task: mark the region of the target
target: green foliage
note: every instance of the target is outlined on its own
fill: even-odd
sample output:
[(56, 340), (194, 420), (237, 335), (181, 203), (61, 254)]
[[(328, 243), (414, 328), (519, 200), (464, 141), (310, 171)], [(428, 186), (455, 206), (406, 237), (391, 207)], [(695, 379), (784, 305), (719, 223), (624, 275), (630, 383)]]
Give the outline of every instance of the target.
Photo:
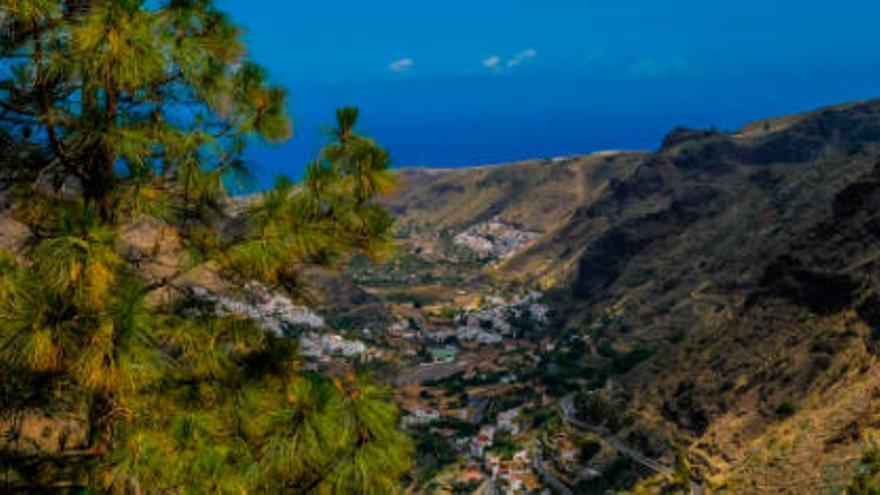
[(689, 487), (692, 480), (692, 469), (687, 457), (687, 451), (682, 447), (677, 447), (673, 467), (675, 482), (678, 486), (684, 489)]
[(416, 445), (415, 464), (419, 467), (416, 479), (416, 485), (419, 487), (423, 486), (437, 475), (442, 468), (456, 462), (457, 456), (451, 446), (443, 436), (425, 429), (415, 431), (414, 438)]
[[(40, 145), (19, 175), (22, 185), (59, 191), (75, 182), (86, 202), (94, 205), (104, 220), (165, 203), (173, 204), (179, 214), (199, 215), (218, 205), (228, 173), (242, 170), (243, 145), (252, 137), (273, 141), (288, 138), (291, 127), (285, 113), (284, 90), (268, 85), (265, 71), (244, 58), (245, 49), (238, 37), (239, 30), (210, 1), (186, 2), (155, 2), (112, 0), (75, 2), (17, 0), (8, 9), (1, 26), (4, 42), (0, 49), (6, 69), (0, 95), (5, 130), (11, 137), (20, 137), (15, 147), (31, 151), (33, 145)], [(10, 167), (22, 166), (17, 160)]]
[(864, 450), (859, 471), (846, 490), (846, 495), (880, 495), (880, 446), (875, 439), (870, 439)]
[(601, 470), (601, 476), (595, 479), (584, 481), (577, 485), (576, 489), (577, 493), (590, 494), (601, 494), (610, 493), (627, 492), (632, 489), (639, 479), (636, 468), (630, 460), (621, 456), (619, 456), (608, 462)]
[(618, 373), (623, 374), (631, 370), (654, 355), (654, 350), (649, 348), (642, 347), (638, 347), (623, 355), (615, 357), (612, 364), (614, 370)]
[(497, 453), (502, 460), (509, 460), (513, 458), (517, 451), (519, 449), (510, 432), (503, 430), (499, 430), (495, 435), (491, 451)]
[(451, 490), (454, 495), (466, 495), (474, 493), (479, 489), (481, 483), (475, 480), (474, 481), (464, 482), (459, 481), (454, 483)]
[(785, 419), (790, 417), (794, 415), (797, 411), (797, 406), (791, 402), (787, 401), (782, 403), (778, 406), (774, 412), (777, 417), (781, 419)]
[(84, 438), (78, 445), (38, 445), (28, 451), (6, 438), (0, 439), (0, 458), (5, 471), (0, 491), (33, 492), (138, 493), (394, 493), (410, 466), (413, 444), (398, 428), (398, 413), (389, 391), (358, 375), (335, 378), (301, 372), (295, 342), (267, 333), (247, 318), (217, 314), (211, 303), (188, 296), (164, 306), (149, 296), (170, 286), (175, 279), (151, 280), (119, 251), (121, 228), (146, 218), (176, 232), (189, 253), (188, 266), (218, 267), (231, 281), (256, 279), (297, 296), (303, 287), (296, 269), (304, 263), (335, 263), (356, 252), (374, 256), (386, 251), (393, 219), (372, 200), (392, 187), (387, 151), (354, 131), (358, 111), (340, 109), (335, 141), (322, 151), (303, 185), (281, 179), (273, 190), (240, 208), (233, 219), (227, 188), (247, 175), (242, 159), (246, 143), (255, 139), (278, 141), (290, 135), (283, 91), (268, 84), (266, 71), (246, 59), (238, 28), (208, 0), (53, 0), (7, 0), (0, 21), (0, 184), (14, 199), (14, 216), (31, 228), (31, 237), (19, 253), (0, 253), (0, 425), (14, 437), (18, 419), (38, 416), (54, 427), (61, 412)]
[(576, 396), (576, 404), (579, 416), (583, 418), (590, 423), (596, 425), (608, 424), (614, 426), (619, 420), (619, 414), (607, 394), (601, 391), (588, 391), (580, 393)]
[(393, 183), (388, 169), (389, 161), (387, 152), (370, 139), (354, 134), (353, 126), (357, 113), (352, 109), (342, 109), (338, 115), (340, 128), (336, 133), (337, 139), (322, 150), (320, 159), (310, 166), (304, 184), (298, 187), (285, 178), (278, 179), (274, 189), (266, 194), (247, 210), (246, 239), (229, 249), (225, 258), (225, 265), (244, 276), (290, 286), (296, 279), (290, 268), (305, 261), (332, 263), (343, 253), (355, 250), (377, 256), (383, 255), (389, 247), (393, 219), (386, 211), (368, 200), (376, 195), (390, 193)]

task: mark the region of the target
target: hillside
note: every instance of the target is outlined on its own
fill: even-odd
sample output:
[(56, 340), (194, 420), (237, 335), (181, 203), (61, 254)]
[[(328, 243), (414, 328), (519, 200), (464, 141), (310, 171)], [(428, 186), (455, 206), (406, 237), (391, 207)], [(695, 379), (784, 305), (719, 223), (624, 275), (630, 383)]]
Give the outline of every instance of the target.
[[(488, 222), (534, 235), (511, 251), (483, 253), (489, 277), (551, 288), (563, 316), (562, 335), (581, 334), (589, 343), (581, 362), (597, 371), (624, 358), (632, 358), (606, 386), (618, 407), (627, 410), (629, 419), (618, 426), (620, 436), (648, 453), (670, 459), (673, 444), (686, 445), (695, 471), (719, 493), (835, 493), (853, 476), (867, 434), (880, 427), (880, 369), (877, 340), (880, 323), (880, 264), (880, 107), (880, 101), (867, 101), (757, 122), (733, 133), (675, 129), (655, 153), (605, 154), (449, 171), (405, 170), (403, 193), (390, 202), (404, 238), (419, 245), (434, 228), (457, 240), (476, 233), (491, 242), (499, 237), (477, 227)], [(480, 245), (457, 242), (458, 247), (480, 250)]]
[[(409, 240), (435, 236), (439, 233), (462, 234), (488, 224), (498, 224), (510, 230), (536, 234), (529, 242), (506, 254), (498, 272), (506, 276), (528, 275), (532, 281), (539, 278), (552, 285), (554, 277), (570, 271), (579, 248), (570, 243), (546, 243), (547, 239), (562, 235), (577, 212), (603, 197), (610, 186), (629, 176), (645, 158), (646, 154), (635, 152), (609, 152), (583, 156), (536, 160), (508, 165), (446, 170), (426, 169), (405, 169), (400, 172), (401, 185), (399, 193), (387, 201), (387, 205), (397, 218), (397, 223)], [(524, 249), (538, 243), (538, 248)]]

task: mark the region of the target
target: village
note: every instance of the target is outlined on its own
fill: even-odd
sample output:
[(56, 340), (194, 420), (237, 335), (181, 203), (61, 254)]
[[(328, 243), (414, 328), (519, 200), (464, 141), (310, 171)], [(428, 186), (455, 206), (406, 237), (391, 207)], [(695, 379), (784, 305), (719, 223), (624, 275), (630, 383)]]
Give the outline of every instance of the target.
[[(334, 374), (368, 371), (393, 385), (394, 398), (401, 412), (401, 426), (416, 440), (418, 471), (412, 485), (419, 493), (454, 494), (511, 494), (548, 493), (548, 486), (566, 488), (600, 473), (588, 466), (591, 459), (596, 467), (614, 461), (611, 448), (602, 448), (602, 440), (571, 429), (560, 415), (558, 404), (561, 392), (553, 373), (558, 366), (553, 360), (570, 350), (552, 335), (553, 313), (544, 293), (534, 290), (498, 292), (476, 284), (449, 285), (404, 285), (404, 298), (393, 292), (371, 289), (380, 296), (392, 320), (384, 325), (338, 326), (330, 313), (310, 309), (257, 284), (249, 284), (244, 292), (232, 293), (195, 286), (192, 295), (212, 305), (217, 314), (238, 314), (251, 317), (266, 331), (297, 340), (303, 370)], [(491, 238), (494, 247), (485, 254), (496, 261), (531, 239), (527, 234), (506, 231), (491, 222), (455, 237), (454, 246), (481, 254), (467, 242), (470, 236)], [(425, 298), (426, 290), (436, 295)]]
[[(388, 330), (388, 336), (397, 349), (409, 349), (408, 354), (418, 364), (401, 372), (395, 379), (397, 401), (405, 415), (401, 423), (415, 438), (430, 449), (450, 450), (445, 463), (424, 463), (434, 468), (423, 473), (426, 493), (494, 493), (513, 494), (544, 493), (550, 477), (576, 478), (575, 469), (582, 458), (583, 444), (598, 445), (595, 439), (589, 441), (574, 434), (559, 418), (555, 399), (543, 382), (542, 357), (556, 350), (556, 343), (540, 335), (551, 320), (550, 311), (538, 291), (507, 298), (486, 297), (482, 304), (460, 313), (446, 323), (430, 318), (410, 318), (399, 321)], [(436, 308), (429, 308), (422, 314), (436, 312)]]
[[(382, 333), (363, 330), (344, 335), (327, 328), (308, 327), (299, 333), (298, 340), (306, 369), (327, 370), (379, 361), (393, 363), (398, 371), (394, 380), (396, 401), (401, 409), (401, 423), (417, 441), (428, 437), (449, 447), (449, 461), (426, 481), (438, 493), (541, 493), (546, 482), (542, 481), (553, 469), (548, 465), (574, 465), (580, 451), (575, 443), (558, 434), (551, 440), (548, 431), (559, 430), (558, 425), (540, 424), (534, 421), (555, 408), (554, 400), (536, 380), (541, 353), (554, 348), (548, 339), (533, 339), (550, 321), (550, 311), (539, 292), (529, 292), (518, 296), (482, 298), (481, 303), (450, 317), (440, 316), (436, 308), (395, 308), (402, 317)], [(543, 459), (543, 452), (552, 453), (553, 463)]]

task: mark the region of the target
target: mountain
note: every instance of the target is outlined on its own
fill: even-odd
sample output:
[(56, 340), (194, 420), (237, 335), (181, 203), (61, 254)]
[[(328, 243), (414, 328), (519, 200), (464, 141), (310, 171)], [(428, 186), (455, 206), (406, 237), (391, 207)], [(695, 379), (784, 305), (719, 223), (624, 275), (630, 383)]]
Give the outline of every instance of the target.
[(542, 281), (547, 285), (555, 285), (555, 277), (567, 275), (573, 268), (579, 249), (574, 242), (546, 242), (564, 235), (576, 213), (604, 197), (609, 187), (629, 176), (644, 160), (647, 154), (638, 152), (605, 152), (584, 156), (564, 157), (529, 161), (507, 165), (445, 170), (439, 169), (404, 169), (399, 173), (402, 184), (400, 193), (388, 200), (387, 205), (409, 237), (418, 237), (420, 233), (450, 232), (454, 235), (488, 224), (498, 224), (513, 230), (539, 234), (529, 249), (517, 249), (504, 255), (502, 272), (508, 275), (525, 276), (531, 281)]
[(672, 459), (676, 446), (684, 446), (695, 474), (715, 493), (837, 493), (855, 476), (867, 436), (880, 428), (880, 99), (831, 107), (799, 115), (765, 119), (734, 132), (675, 128), (656, 152), (616, 152), (459, 170), (401, 170), (402, 192), (386, 204), (398, 215), (402, 238), (423, 253), (426, 245), (449, 242), (481, 259), (490, 284), (548, 288), (561, 318), (557, 338), (579, 335), (587, 344), (581, 362), (591, 370), (615, 370), (604, 389), (627, 419), (613, 426), (620, 438), (654, 457)]

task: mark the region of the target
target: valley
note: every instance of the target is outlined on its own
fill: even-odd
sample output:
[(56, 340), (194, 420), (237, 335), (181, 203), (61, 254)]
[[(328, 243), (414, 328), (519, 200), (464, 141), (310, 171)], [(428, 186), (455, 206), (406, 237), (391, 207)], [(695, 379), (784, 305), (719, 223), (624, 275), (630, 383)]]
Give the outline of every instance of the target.
[(0, 12), (0, 493), (14, 495), (880, 495), (880, 101), (877, 97), (875, 6), (729, 2), (682, 4), (599, 2), (292, 2), (244, 3), (207, 0), (2, 0)]
[[(878, 366), (871, 315), (876, 287), (876, 164), (880, 159), (880, 102), (865, 102), (759, 122), (733, 133), (676, 129), (657, 152), (608, 153), (460, 170), (402, 170), (398, 194), (385, 202), (397, 218), (398, 248), (386, 263), (354, 262), (344, 277), (382, 312), (383, 330), (370, 327), (370, 340), (385, 355), (387, 366), (370, 365), (395, 386), (397, 400), (418, 446), (418, 467), (410, 489), (427, 493), (456, 493), (481, 487), (531, 491), (560, 481), (576, 493), (601, 493), (609, 489), (646, 493), (702, 490), (706, 493), (837, 493), (858, 472), (861, 455), (877, 426)], [(355, 318), (363, 306), (334, 304), (334, 310)], [(644, 469), (646, 459), (658, 469)]]
[[(610, 152), (467, 169), (404, 169), (396, 172), (396, 193), (377, 201), (395, 217), (392, 249), (351, 256), (335, 269), (308, 263), (297, 266), (296, 277), (279, 284), (230, 277), (227, 260), (192, 262), (199, 249), (181, 238), (181, 231), (147, 218), (122, 226), (112, 248), (148, 284), (145, 305), (178, 308), (189, 317), (250, 321), (272, 341), (296, 343), (296, 372), (342, 389), (359, 377), (384, 386), (400, 414), (399, 425), (413, 441), (413, 461), (401, 480), (406, 493), (705, 493), (838, 493), (880, 472), (871, 455), (880, 430), (880, 147), (880, 101), (866, 101), (756, 123), (736, 132), (674, 129), (655, 152)], [(1, 425), (16, 436), (0, 445), (16, 455), (91, 456), (81, 406), (74, 402), (52, 414), (30, 411)], [(224, 207), (233, 214), (216, 228), (232, 240), (243, 227), (236, 216), (278, 198), (297, 198), (283, 189), (283, 195), (231, 199)], [(20, 253), (35, 233), (7, 209), (0, 216), (0, 247)]]

